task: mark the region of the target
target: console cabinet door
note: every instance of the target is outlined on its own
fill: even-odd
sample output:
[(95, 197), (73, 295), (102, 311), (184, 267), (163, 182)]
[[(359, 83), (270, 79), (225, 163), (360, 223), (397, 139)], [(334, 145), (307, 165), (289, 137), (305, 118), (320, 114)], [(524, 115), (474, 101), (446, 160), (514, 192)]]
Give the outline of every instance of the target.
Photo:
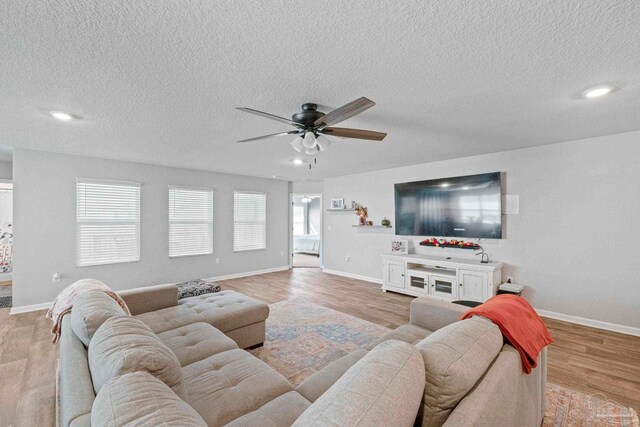
[(460, 269), (458, 272), (459, 288), (460, 292), (459, 293), (458, 298), (464, 300), (468, 300), (484, 302), (490, 296), (488, 291), (489, 283), (488, 273), (472, 271)]
[(405, 287), (405, 266), (403, 262), (391, 261), (386, 261), (384, 270), (385, 276), (385, 286), (390, 287), (404, 289)]
[(449, 299), (453, 300), (457, 299), (458, 291), (457, 281), (455, 277), (446, 277), (430, 275), (429, 278), (429, 282), (430, 286), (429, 293), (432, 295)]

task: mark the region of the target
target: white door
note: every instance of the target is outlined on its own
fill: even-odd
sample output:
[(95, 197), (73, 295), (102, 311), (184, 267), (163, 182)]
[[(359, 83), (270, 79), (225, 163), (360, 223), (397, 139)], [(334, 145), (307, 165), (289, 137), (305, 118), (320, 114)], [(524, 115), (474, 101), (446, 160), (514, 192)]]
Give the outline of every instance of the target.
[(448, 277), (431, 275), (429, 278), (429, 293), (432, 295), (449, 299), (457, 299), (457, 281), (455, 277)]
[(405, 271), (404, 264), (403, 262), (391, 261), (385, 261), (385, 284), (387, 287), (391, 287), (403, 289), (405, 288), (405, 279), (404, 275)]
[(484, 302), (488, 297), (488, 273), (465, 270), (460, 269), (458, 273), (459, 286), (460, 292), (458, 296), (459, 299)]

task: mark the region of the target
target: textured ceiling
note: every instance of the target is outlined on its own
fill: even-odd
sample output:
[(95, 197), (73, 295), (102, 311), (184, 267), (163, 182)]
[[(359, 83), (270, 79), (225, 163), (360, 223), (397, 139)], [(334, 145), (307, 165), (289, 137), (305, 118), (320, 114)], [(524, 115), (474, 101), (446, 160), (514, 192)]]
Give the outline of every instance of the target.
[[(538, 145), (640, 129), (640, 3), (636, 0), (547, 0), (461, 1), (443, 0), (395, 2), (383, 0), (302, 2), (268, 0), (240, 1), (131, 0), (127, 1), (0, 0), (0, 145), (116, 159), (295, 180), (312, 179)], [(317, 102), (326, 112), (362, 95), (378, 102), (375, 107), (339, 126), (385, 131), (390, 135), (381, 143), (337, 139), (312, 170), (289, 163), (296, 155), (289, 145), (290, 136), (238, 145), (234, 140), (289, 130), (288, 126), (234, 110), (242, 105), (288, 117), (304, 102)], [(576, 96), (584, 87), (614, 81), (622, 90), (602, 99), (586, 101)], [(53, 109), (68, 111), (84, 119), (68, 123), (59, 122), (41, 113)]]

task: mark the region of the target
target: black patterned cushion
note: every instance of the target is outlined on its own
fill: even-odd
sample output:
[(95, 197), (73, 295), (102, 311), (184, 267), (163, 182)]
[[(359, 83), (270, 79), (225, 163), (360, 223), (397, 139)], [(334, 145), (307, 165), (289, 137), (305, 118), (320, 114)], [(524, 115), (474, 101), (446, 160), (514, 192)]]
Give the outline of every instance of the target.
[(178, 286), (178, 299), (183, 299), (189, 297), (197, 296), (210, 293), (215, 293), (220, 291), (220, 285), (216, 283), (211, 281), (199, 280), (193, 280), (175, 284)]

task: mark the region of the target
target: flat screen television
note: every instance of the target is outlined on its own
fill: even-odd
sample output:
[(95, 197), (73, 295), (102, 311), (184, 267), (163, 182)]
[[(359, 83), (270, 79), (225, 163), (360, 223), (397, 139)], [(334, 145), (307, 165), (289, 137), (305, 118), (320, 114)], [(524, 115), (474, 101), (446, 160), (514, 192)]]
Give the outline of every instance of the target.
[(502, 239), (501, 192), (501, 172), (481, 174), (395, 184), (395, 216), (396, 235), (446, 237), (483, 238)]

